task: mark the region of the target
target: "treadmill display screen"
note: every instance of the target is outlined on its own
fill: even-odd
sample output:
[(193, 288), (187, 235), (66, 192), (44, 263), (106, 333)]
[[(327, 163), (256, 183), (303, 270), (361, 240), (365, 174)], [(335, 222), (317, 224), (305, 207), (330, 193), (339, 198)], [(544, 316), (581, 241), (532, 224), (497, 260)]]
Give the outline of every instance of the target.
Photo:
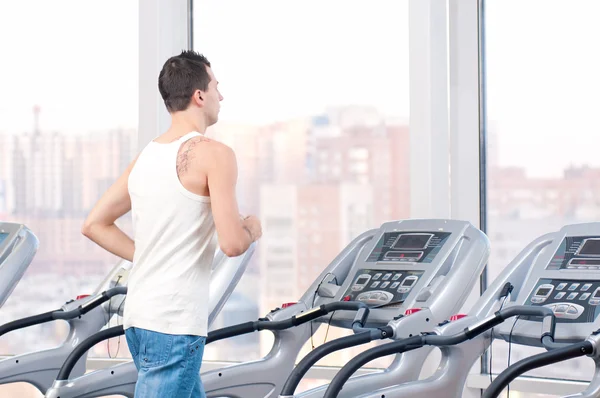
[(551, 257), (546, 269), (551, 270), (558, 270), (562, 269), (569, 270), (577, 270), (578, 273), (582, 270), (593, 271), (600, 271), (600, 236), (596, 235), (588, 235), (586, 236), (567, 236), (561, 241), (552, 257)]
[(6, 240), (7, 237), (8, 239), (9, 234), (7, 233), (0, 233), (0, 247), (5, 239)]
[(600, 239), (587, 239), (577, 253), (578, 255), (587, 256), (600, 256)]
[(546, 288), (542, 288), (537, 291), (536, 295), (542, 296), (546, 296), (551, 290), (552, 289)]
[(431, 263), (451, 236), (451, 232), (427, 231), (399, 231), (397, 232), (386, 232), (381, 235), (378, 241), (366, 260), (368, 262), (426, 263)]
[(431, 234), (401, 234), (398, 238), (394, 244), (392, 245), (392, 249), (403, 250), (421, 250), (426, 248), (429, 242), (433, 235)]

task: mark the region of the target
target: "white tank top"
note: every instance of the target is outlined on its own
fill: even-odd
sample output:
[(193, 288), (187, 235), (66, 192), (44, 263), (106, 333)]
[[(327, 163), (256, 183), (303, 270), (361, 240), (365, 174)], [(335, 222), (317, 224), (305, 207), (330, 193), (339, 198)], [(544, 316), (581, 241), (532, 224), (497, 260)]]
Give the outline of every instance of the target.
[(201, 134), (192, 132), (171, 143), (150, 142), (140, 154), (129, 176), (128, 188), (131, 199), (135, 252), (129, 280), (123, 318), (123, 328), (136, 327), (163, 333), (207, 336), (208, 326), (209, 286), (212, 263), (217, 243), (214, 224), (209, 197), (200, 196), (190, 192), (181, 184), (177, 172), (176, 164), (179, 149), (184, 142)]

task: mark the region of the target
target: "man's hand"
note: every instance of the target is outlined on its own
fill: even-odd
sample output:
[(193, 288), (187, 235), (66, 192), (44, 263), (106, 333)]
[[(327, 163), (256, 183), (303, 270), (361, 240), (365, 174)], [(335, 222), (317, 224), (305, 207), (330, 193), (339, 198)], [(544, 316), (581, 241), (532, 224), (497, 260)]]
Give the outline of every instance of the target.
[(244, 218), (243, 220), (243, 224), (246, 230), (249, 232), (252, 242), (257, 241), (262, 235), (262, 227), (259, 219), (255, 216), (251, 215)]
[(96, 204), (86, 219), (82, 228), (82, 234), (106, 250), (132, 263), (135, 249), (133, 240), (129, 237), (115, 225), (116, 220), (131, 210), (131, 203), (128, 188), (128, 181), (129, 175), (135, 163), (135, 159), (127, 169), (108, 190), (104, 194)]

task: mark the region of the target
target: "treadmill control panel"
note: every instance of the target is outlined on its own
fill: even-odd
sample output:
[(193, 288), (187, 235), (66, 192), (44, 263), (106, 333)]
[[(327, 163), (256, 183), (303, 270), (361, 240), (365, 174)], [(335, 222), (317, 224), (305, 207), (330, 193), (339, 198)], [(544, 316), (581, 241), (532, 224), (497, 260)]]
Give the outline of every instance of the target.
[(451, 233), (447, 232), (411, 232), (404, 231), (400, 232), (390, 232), (384, 233), (366, 260), (368, 262), (401, 262), (424, 263), (431, 263), (441, 249)]
[(542, 305), (552, 309), (556, 317), (558, 323), (593, 323), (600, 313), (600, 280), (578, 280), (556, 279), (540, 279), (524, 304), (527, 305)]
[(562, 269), (571, 270), (600, 270), (600, 236), (567, 236), (562, 242), (547, 267), (550, 270), (558, 270)]
[(388, 270), (366, 269), (361, 269), (356, 273), (353, 281), (341, 299), (347, 301), (360, 301), (365, 303), (371, 307), (377, 307), (391, 305), (399, 305), (403, 303), (421, 276), (423, 275), (424, 271), (408, 270)]

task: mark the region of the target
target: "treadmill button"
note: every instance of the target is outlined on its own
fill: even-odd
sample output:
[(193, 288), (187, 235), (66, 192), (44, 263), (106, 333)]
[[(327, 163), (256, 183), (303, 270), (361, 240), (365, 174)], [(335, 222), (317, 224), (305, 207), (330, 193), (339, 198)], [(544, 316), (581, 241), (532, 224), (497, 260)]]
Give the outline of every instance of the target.
[(400, 282), (394, 282), (390, 287), (390, 289), (394, 289), (398, 287)]
[(386, 281), (387, 282), (383, 282), (381, 285), (381, 287), (382, 289), (387, 287), (388, 286), (390, 282)]
[(574, 300), (578, 295), (578, 293), (571, 293), (567, 298), (567, 300)]
[(592, 284), (584, 284), (581, 289), (581, 291), (585, 291), (589, 290), (592, 286)]
[(545, 301), (545, 299), (537, 297), (532, 297), (531, 300), (532, 303), (543, 303), (541, 302)]
[(400, 273), (395, 274), (392, 278), (393, 281), (397, 281), (395, 280), (401, 279), (399, 278), (403, 275)]
[(559, 292), (559, 294), (558, 292), (554, 298), (555, 299), (562, 299), (565, 295), (567, 293), (563, 292)]
[(379, 279), (382, 275), (382, 273), (378, 273), (373, 276), (373, 280), (375, 280)]
[(388, 280), (393, 276), (391, 275), (393, 274), (389, 273), (383, 276), (383, 280)]
[(569, 307), (568, 305), (564, 304), (560, 304), (559, 306), (558, 304), (554, 310), (555, 313), (565, 313)]
[(587, 300), (591, 294), (592, 293), (584, 293), (580, 296), (579, 300)]
[(578, 318), (582, 315), (585, 310), (586, 309), (582, 306), (577, 304), (574, 304), (570, 305), (566, 312), (566, 314), (561, 316), (562, 318), (573, 319), (573, 320)]
[(562, 290), (566, 287), (567, 283), (560, 283), (556, 288), (556, 290)]
[(592, 305), (596, 306), (600, 304), (600, 299), (590, 299), (589, 304)]
[(574, 306), (570, 306), (567, 311), (567, 314), (578, 314), (578, 310)]
[(372, 286), (371, 284), (371, 288), (376, 288), (379, 284), (381, 282), (377, 281), (375, 282), (373, 282)]
[(568, 290), (573, 291), (578, 289), (576, 288), (578, 288), (580, 284), (578, 283), (574, 283), (569, 286)]

